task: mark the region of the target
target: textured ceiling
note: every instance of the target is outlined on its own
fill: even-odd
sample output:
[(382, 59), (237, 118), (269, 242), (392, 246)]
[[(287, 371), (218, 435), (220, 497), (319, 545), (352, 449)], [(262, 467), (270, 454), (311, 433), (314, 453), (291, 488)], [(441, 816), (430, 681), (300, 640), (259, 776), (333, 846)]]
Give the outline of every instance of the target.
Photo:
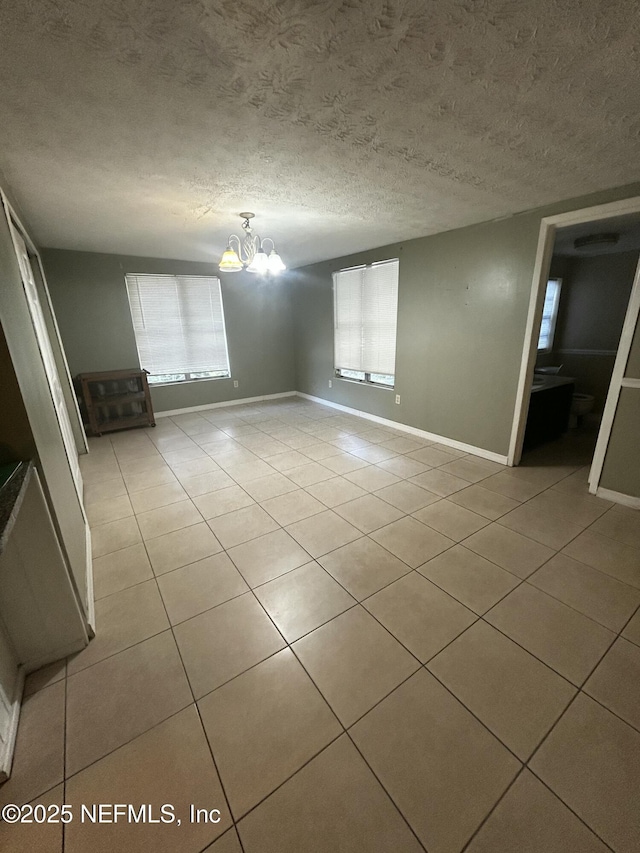
[(399, 240), (447, 230), (640, 179), (640, 18), (635, 0), (232, 0), (0, 0), (0, 167), (41, 246), (207, 260), (221, 252), (241, 210), (256, 211), (256, 231), (273, 237), (288, 265), (297, 265)]

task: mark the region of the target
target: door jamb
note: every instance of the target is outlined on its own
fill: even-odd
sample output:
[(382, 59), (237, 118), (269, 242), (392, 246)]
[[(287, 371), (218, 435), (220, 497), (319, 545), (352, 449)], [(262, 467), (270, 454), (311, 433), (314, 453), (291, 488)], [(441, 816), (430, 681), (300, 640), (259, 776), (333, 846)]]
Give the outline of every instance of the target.
[(634, 279), (609, 387), (589, 477), (589, 491), (593, 494), (597, 493), (619, 399), (623, 387), (638, 387), (640, 383), (636, 380), (624, 378), (626, 368), (640, 311), (640, 256), (635, 271)]
[(552, 258), (556, 230), (562, 227), (634, 213), (640, 213), (640, 197), (636, 196), (631, 198), (542, 218), (541, 223), (528, 310), (510, 441), (507, 464), (511, 466), (517, 465), (521, 460), (531, 386), (537, 353), (537, 341), (542, 315), (545, 291)]
[[(47, 302), (47, 307), (51, 317), (57, 340), (65, 375), (60, 377), (61, 382), (67, 387), (62, 389), (69, 392), (64, 394), (69, 418), (72, 424), (76, 449), (79, 454), (86, 454), (88, 450), (88, 444), (69, 368), (65, 350), (63, 345), (55, 312), (52, 303), (49, 289), (40, 253), (20, 219), (2, 190), (0, 188), (0, 202), (8, 221), (11, 221), (20, 233), (30, 253), (36, 260), (44, 294)], [(69, 400), (73, 407), (73, 411), (69, 411)]]

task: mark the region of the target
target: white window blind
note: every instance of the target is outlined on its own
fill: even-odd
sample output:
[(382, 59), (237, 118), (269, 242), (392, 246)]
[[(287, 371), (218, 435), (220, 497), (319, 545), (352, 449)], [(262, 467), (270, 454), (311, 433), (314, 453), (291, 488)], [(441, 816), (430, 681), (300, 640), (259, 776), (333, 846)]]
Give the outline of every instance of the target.
[(336, 370), (346, 370), (391, 376), (395, 374), (398, 284), (399, 260), (395, 259), (339, 271), (333, 274), (334, 288), (334, 357)]
[(149, 371), (151, 381), (178, 381), (188, 379), (230, 375), (220, 281), (215, 277), (134, 274), (126, 274), (126, 283), (141, 367)]

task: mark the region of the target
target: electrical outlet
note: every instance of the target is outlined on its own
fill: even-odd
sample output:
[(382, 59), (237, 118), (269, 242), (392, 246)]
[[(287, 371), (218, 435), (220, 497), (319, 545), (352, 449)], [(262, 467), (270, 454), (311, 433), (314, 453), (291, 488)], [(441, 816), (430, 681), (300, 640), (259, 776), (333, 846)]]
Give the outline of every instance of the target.
[(395, 396), (395, 403), (399, 405), (400, 405), (401, 400), (401, 396), (399, 394)]
[(332, 388), (332, 380), (329, 380), (328, 383), (328, 387), (331, 388)]
[(234, 380), (233, 384), (234, 388), (238, 388), (239, 384), (238, 380)]

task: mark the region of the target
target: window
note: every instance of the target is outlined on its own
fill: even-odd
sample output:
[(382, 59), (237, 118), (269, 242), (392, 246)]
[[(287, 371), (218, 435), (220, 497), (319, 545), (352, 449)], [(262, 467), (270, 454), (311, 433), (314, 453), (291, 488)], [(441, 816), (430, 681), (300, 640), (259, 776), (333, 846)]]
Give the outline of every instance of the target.
[(551, 279), (547, 282), (538, 346), (538, 351), (548, 352), (552, 349), (559, 304), (561, 285), (561, 279)]
[(334, 363), (336, 376), (382, 386), (393, 387), (395, 380), (395, 364), (399, 260), (395, 259), (338, 271), (333, 274), (334, 292)]
[(204, 379), (230, 377), (230, 372), (220, 283), (217, 277), (127, 274), (126, 282), (136, 341), (141, 367), (149, 371), (149, 383), (165, 383)]

